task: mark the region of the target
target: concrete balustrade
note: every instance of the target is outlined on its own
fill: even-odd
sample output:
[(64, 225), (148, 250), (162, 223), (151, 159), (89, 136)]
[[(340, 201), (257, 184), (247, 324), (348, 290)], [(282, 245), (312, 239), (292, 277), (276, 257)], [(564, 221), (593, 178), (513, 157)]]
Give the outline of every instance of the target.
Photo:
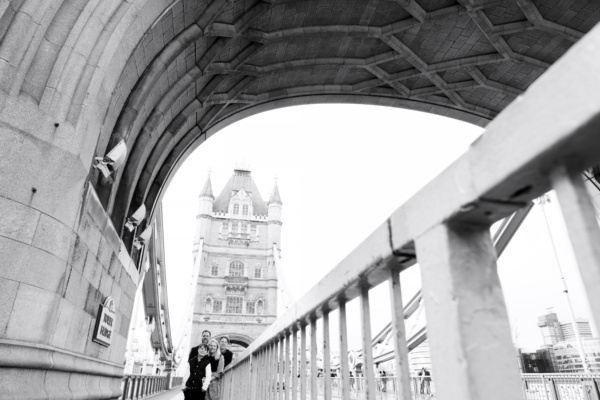
[[(589, 197), (579, 173), (600, 160), (600, 97), (590, 95), (600, 90), (600, 59), (596, 55), (600, 50), (600, 26), (597, 26), (489, 125), (486, 131), (467, 152), (396, 211), (361, 244), (247, 348), (227, 369), (223, 381), (223, 400), (287, 399), (291, 396), (302, 399), (332, 398), (332, 378), (325, 372), (323, 378), (317, 378), (317, 320), (323, 321), (323, 350), (330, 347), (328, 315), (335, 309), (340, 309), (340, 346), (343, 360), (348, 348), (345, 303), (360, 298), (364, 380), (361, 384), (366, 399), (373, 400), (378, 396), (371, 345), (369, 289), (388, 281), (390, 285), (395, 346), (397, 398), (408, 400), (414, 395), (414, 380), (409, 376), (400, 289), (402, 272), (416, 263), (420, 265), (437, 399), (462, 400), (530, 398), (523, 385), (534, 378), (520, 377), (510, 336), (510, 327), (496, 266), (496, 254), (490, 234), (490, 225), (528, 205), (532, 200), (553, 188), (557, 191), (596, 323), (600, 321), (600, 252), (597, 245), (600, 232)], [(342, 378), (336, 380), (343, 398), (350, 398), (351, 385), (348, 378), (348, 366), (342, 362)], [(583, 376), (582, 390), (597, 399), (597, 376)], [(310, 374), (306, 370), (306, 325), (310, 327)], [(300, 353), (300, 379), (289, 377)], [(546, 399), (564, 399), (555, 392), (545, 391)], [(324, 369), (328, 369), (328, 359), (324, 356)], [(298, 330), (301, 344), (299, 353), (297, 342)], [(569, 75), (568, 85), (560, 80)], [(294, 337), (290, 351), (290, 336)], [(253, 385), (258, 378), (262, 384)]]

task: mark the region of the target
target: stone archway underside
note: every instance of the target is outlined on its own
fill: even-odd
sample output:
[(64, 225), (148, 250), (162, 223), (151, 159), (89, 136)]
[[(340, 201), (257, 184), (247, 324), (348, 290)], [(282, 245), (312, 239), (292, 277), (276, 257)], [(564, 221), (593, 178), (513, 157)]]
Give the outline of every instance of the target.
[[(101, 124), (94, 137), (95, 153), (82, 158), (91, 165), (91, 156), (101, 156), (123, 139), (129, 148), (125, 164), (107, 181), (90, 169), (97, 194), (121, 234), (125, 218), (143, 203), (152, 211), (160, 198), (163, 188), (186, 155), (212, 133), (243, 116), (286, 105), (327, 102), (379, 104), (437, 113), (481, 125), (491, 120), (600, 20), (600, 3), (593, 1), (489, 0), (330, 0), (282, 1), (222, 0), (134, 0), (130, 1), (52, 0), (37, 6), (35, 1), (0, 1), (0, 34), (5, 36), (0, 49), (0, 85), (5, 91), (38, 104), (43, 111), (83, 132), (92, 113)], [(22, 36), (33, 20), (40, 26), (25, 35), (30, 47), (23, 46)]]

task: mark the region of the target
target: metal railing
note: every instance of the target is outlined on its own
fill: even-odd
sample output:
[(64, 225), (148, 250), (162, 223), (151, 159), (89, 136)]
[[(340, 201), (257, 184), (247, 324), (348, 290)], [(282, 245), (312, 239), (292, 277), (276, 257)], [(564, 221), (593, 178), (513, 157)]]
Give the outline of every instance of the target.
[[(358, 247), (261, 335), (229, 366), (223, 380), (223, 400), (289, 400), (318, 398), (317, 349), (323, 348), (323, 399), (332, 399), (333, 384), (330, 378), (330, 312), (337, 310), (339, 314), (339, 354), (348, 354), (346, 303), (354, 299), (360, 300), (365, 399), (375, 400), (378, 392), (373, 360), (369, 294), (370, 289), (387, 281), (390, 294), (396, 380), (397, 398), (408, 400), (413, 397), (413, 382), (410, 377), (400, 284), (401, 272), (420, 262), (423, 298), (427, 315), (427, 331), (435, 376), (436, 393), (445, 399), (476, 400), (521, 399), (525, 394), (516, 364), (507, 313), (496, 267), (496, 256), (490, 235), (491, 224), (515, 212), (551, 189), (556, 190), (594, 319), (600, 323), (600, 230), (596, 222), (595, 212), (580, 173), (600, 161), (600, 56), (600, 25), (577, 43), (521, 96), (508, 106), (487, 127), (486, 131), (467, 152), (396, 211)], [(347, 357), (341, 357), (339, 389), (342, 398), (348, 399), (352, 390)], [(317, 344), (317, 320), (320, 326), (321, 343)], [(307, 357), (312, 360), (307, 374)]]
[[(400, 389), (399, 382), (395, 376), (382, 378), (378, 377), (375, 380), (376, 399), (396, 399)], [(435, 389), (433, 382), (429, 381), (428, 387), (423, 383), (419, 377), (414, 376), (410, 378), (411, 394), (412, 392), (411, 400), (419, 400), (423, 398), (430, 398), (434, 399)], [(360, 377), (350, 377), (350, 398), (365, 399), (366, 385), (365, 379)], [(339, 377), (332, 377), (330, 381), (331, 383), (331, 394), (332, 398), (342, 398), (342, 379)], [(322, 377), (317, 377), (318, 382), (317, 387), (319, 397), (323, 397), (325, 392), (325, 379)]]
[(123, 377), (122, 392), (121, 400), (140, 399), (165, 391), (169, 389), (169, 377), (166, 375), (126, 375)]
[(183, 384), (183, 377), (172, 377), (171, 380), (171, 387), (175, 387), (180, 386)]
[(528, 400), (600, 400), (600, 374), (522, 374), (521, 378), (524, 397)]

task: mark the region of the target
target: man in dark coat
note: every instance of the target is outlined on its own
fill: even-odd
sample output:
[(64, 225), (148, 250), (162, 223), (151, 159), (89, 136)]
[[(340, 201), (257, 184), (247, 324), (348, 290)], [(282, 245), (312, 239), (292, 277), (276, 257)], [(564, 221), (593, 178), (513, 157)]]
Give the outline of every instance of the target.
[[(207, 345), (211, 338), (211, 332), (205, 329), (202, 333), (202, 339), (201, 344), (205, 344)], [(188, 358), (188, 363), (193, 359), (197, 357), (198, 355), (198, 349), (199, 345), (194, 347), (190, 350), (190, 352)]]
[(233, 353), (228, 349), (226, 348), (228, 347), (230, 343), (229, 338), (228, 336), (222, 336), (219, 341), (220, 348), (224, 358), (224, 366), (227, 367), (231, 362), (233, 358)]

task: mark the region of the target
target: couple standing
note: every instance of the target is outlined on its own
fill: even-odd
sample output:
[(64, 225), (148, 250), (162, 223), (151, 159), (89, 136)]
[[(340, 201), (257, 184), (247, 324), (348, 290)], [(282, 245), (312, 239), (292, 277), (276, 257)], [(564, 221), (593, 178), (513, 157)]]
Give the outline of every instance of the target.
[(229, 340), (227, 336), (222, 336), (219, 342), (215, 339), (211, 339), (211, 332), (207, 330), (202, 332), (202, 344), (191, 349), (188, 359), (190, 370), (190, 376), (186, 382), (186, 387), (184, 391), (185, 400), (220, 400), (220, 386), (216, 381), (214, 385), (210, 385), (211, 381), (218, 380), (221, 376), (225, 367), (231, 362), (233, 355), (232, 351), (225, 349), (229, 344)]

